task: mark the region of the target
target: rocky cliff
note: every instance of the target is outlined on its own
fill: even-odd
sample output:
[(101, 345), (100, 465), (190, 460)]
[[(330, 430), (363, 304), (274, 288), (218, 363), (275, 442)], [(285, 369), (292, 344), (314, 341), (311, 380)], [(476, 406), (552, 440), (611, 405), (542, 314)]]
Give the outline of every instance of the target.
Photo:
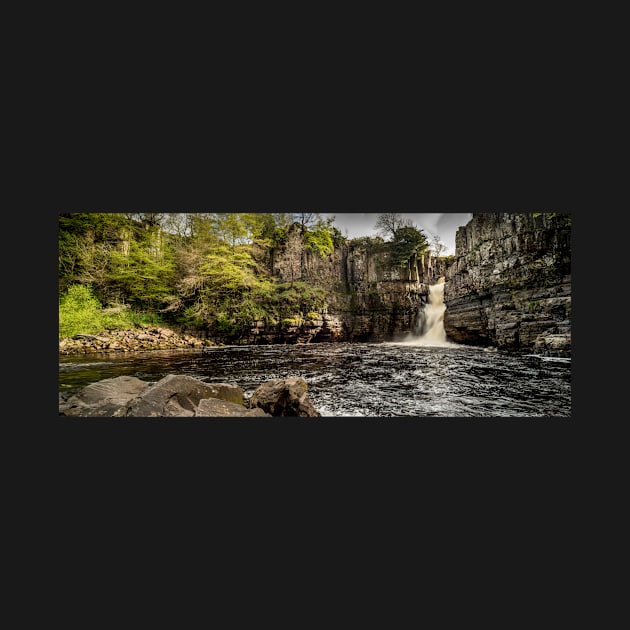
[(566, 213), (474, 213), (468, 225), (460, 227), (456, 235), (456, 259), (446, 272), (445, 299), (446, 309), (444, 323), (447, 336), (457, 343), (491, 345), (505, 349), (530, 351), (570, 357), (571, 343), (571, 217)]
[(427, 300), (428, 286), (437, 280), (436, 273), (446, 271), (428, 256), (420, 259), (412, 258), (404, 269), (390, 265), (388, 248), (378, 240), (355, 239), (335, 248), (329, 256), (323, 257), (305, 247), (298, 225), (294, 224), (283, 244), (272, 250), (258, 252), (257, 259), (266, 266), (271, 274), (284, 282), (306, 282), (326, 289), (326, 305), (306, 318), (295, 318), (288, 323), (273, 325), (260, 320), (242, 341), (246, 343), (303, 343), (325, 341), (380, 341), (394, 339), (414, 330), (420, 309)]

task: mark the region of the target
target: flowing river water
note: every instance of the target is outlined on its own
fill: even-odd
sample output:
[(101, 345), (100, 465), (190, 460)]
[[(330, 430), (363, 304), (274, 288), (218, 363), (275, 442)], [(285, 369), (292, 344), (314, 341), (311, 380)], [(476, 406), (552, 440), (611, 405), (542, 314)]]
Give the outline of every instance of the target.
[(202, 350), (168, 350), (127, 353), (103, 353), (59, 357), (59, 392), (70, 393), (101, 379), (127, 375), (154, 383), (168, 374), (185, 374), (212, 383), (235, 383), (241, 387), (247, 399), (259, 385), (274, 378), (302, 376), (308, 384), (309, 398), (323, 417), (359, 416), (378, 417), (571, 417), (571, 359), (530, 354), (517, 354), (447, 342), (443, 326), (444, 305), (442, 299), (444, 284), (430, 286), (430, 300), (425, 309), (423, 328), (410, 338), (396, 342), (370, 343), (322, 343), (291, 345), (242, 345), (207, 347)]

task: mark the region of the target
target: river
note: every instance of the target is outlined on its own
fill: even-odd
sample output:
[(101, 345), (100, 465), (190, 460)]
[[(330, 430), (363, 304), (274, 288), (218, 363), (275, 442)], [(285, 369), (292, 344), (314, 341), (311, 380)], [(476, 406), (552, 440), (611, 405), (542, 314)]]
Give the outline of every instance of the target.
[(273, 378), (301, 375), (307, 382), (310, 399), (323, 417), (361, 416), (374, 417), (571, 417), (571, 360), (531, 354), (517, 354), (455, 344), (429, 345), (417, 340), (398, 343), (322, 343), (291, 345), (251, 345), (207, 347), (203, 350), (174, 350), (63, 356), (59, 357), (59, 391), (69, 393), (102, 379), (128, 374), (153, 383), (169, 374), (183, 374), (199, 378), (207, 382), (229, 382), (239, 384), (248, 399), (258, 385)]

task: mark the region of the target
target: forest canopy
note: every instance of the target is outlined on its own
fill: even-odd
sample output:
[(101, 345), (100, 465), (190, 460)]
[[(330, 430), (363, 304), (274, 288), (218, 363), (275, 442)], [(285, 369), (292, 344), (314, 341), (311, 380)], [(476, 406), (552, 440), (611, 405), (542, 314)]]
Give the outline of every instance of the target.
[[(348, 240), (334, 225), (335, 218), (321, 218), (317, 212), (192, 212), (63, 213), (59, 215), (58, 252), (60, 338), (106, 329), (129, 328), (143, 322), (202, 329), (236, 337), (258, 320), (277, 325), (314, 313), (325, 307), (330, 286), (322, 286), (316, 281), (307, 282), (297, 275), (286, 282), (270, 273), (263, 261), (269, 252), (285, 244), (291, 230), (299, 230), (305, 252), (325, 259)], [(394, 213), (384, 213), (380, 216), (381, 228), (388, 239), (358, 239), (357, 243), (388, 249), (392, 264), (403, 266), (429, 248), (423, 232)]]

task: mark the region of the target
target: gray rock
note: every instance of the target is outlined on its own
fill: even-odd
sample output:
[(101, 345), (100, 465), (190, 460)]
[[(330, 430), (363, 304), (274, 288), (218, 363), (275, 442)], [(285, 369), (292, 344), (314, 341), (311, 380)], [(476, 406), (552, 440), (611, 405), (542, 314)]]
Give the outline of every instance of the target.
[(211, 385), (193, 377), (182, 375), (168, 375), (153, 385), (145, 392), (128, 403), (122, 415), (127, 416), (152, 417), (194, 416), (198, 405), (201, 399), (214, 397), (218, 390), (217, 386)]
[[(261, 408), (257, 407), (251, 408), (244, 404), (243, 391), (237, 384), (221, 383), (210, 384), (192, 377), (181, 375), (168, 375), (153, 385), (133, 377), (124, 376), (103, 380), (84, 387), (78, 394), (68, 397), (60, 392), (59, 397), (59, 414), (63, 416), (89, 417), (272, 417)], [(302, 400), (303, 410), (308, 410), (308, 403)]]
[(489, 343), (503, 349), (550, 352), (570, 354), (571, 286), (571, 217), (561, 213), (474, 213), (471, 221), (456, 233), (456, 262), (447, 270), (444, 297), (446, 308), (444, 319), (445, 332), (451, 340), (460, 343), (485, 345)]
[(221, 400), (232, 402), (237, 404), (244, 405), (244, 393), (241, 387), (235, 384), (219, 383), (209, 383), (208, 385), (214, 392), (213, 398), (217, 398)]
[(274, 379), (261, 385), (256, 389), (249, 402), (251, 408), (258, 407), (275, 417), (319, 417), (319, 414), (308, 397), (306, 381), (300, 377), (289, 377), (285, 378)]
[(135, 377), (121, 376), (102, 380), (84, 387), (79, 393), (69, 398), (60, 407), (60, 412), (67, 416), (98, 417), (113, 416), (131, 400), (142, 394), (149, 388), (149, 384)]
[(200, 417), (272, 417), (259, 408), (249, 409), (241, 404), (213, 398), (200, 400), (196, 411), (195, 416)]

